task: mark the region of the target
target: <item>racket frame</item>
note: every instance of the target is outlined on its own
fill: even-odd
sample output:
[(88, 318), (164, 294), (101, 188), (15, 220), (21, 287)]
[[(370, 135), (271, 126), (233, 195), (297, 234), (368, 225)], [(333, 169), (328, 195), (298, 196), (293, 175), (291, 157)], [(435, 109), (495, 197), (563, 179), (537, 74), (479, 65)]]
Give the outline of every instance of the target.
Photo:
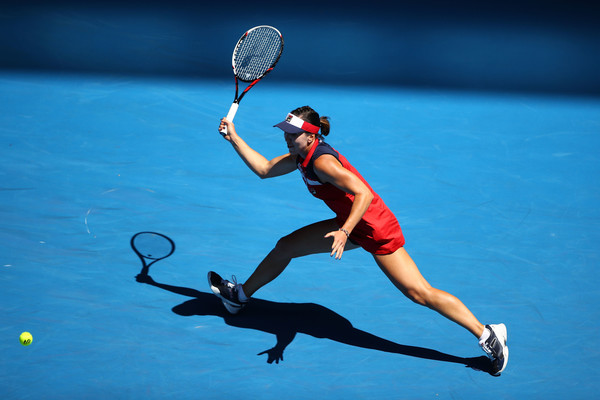
[[(260, 25), (247, 30), (240, 38), (234, 47), (234, 50), (232, 56), (232, 68), (234, 73), (235, 83), (235, 94), (234, 99), (227, 114), (226, 119), (231, 122), (234, 118), (239, 107), (239, 103), (248, 91), (270, 72), (272, 71), (279, 60), (282, 54), (284, 46), (284, 40), (281, 32), (272, 26), (266, 25)], [(238, 76), (237, 71), (236, 73), (235, 58), (236, 52), (240, 44), (248, 35), (252, 31), (260, 28), (269, 28), (277, 32), (281, 40), (281, 44), (278, 55), (274, 62), (260, 76), (253, 80), (246, 80)], [(239, 81), (246, 82), (251, 82), (239, 95)], [(223, 136), (227, 135), (227, 127), (225, 126), (220, 132)]]

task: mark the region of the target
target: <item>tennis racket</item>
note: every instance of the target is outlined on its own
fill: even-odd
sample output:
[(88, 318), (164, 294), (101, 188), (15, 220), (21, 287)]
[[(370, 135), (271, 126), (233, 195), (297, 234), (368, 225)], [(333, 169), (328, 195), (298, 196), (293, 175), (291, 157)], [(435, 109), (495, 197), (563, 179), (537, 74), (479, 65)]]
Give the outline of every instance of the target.
[(169, 257), (175, 250), (175, 243), (168, 237), (162, 234), (153, 232), (139, 232), (132, 237), (130, 243), (133, 250), (139, 257), (142, 262), (143, 267), (140, 273), (136, 278), (139, 281), (148, 275), (149, 269), (151, 265), (158, 261)]
[[(232, 65), (235, 78), (235, 96), (232, 104), (226, 117), (227, 121), (233, 121), (241, 100), (247, 92), (267, 74), (274, 69), (283, 51), (284, 43), (281, 33), (275, 28), (270, 26), (263, 25), (252, 28), (243, 34), (235, 46), (232, 57)], [(250, 83), (239, 95), (239, 81)], [(224, 136), (228, 133), (225, 126), (220, 132)]]

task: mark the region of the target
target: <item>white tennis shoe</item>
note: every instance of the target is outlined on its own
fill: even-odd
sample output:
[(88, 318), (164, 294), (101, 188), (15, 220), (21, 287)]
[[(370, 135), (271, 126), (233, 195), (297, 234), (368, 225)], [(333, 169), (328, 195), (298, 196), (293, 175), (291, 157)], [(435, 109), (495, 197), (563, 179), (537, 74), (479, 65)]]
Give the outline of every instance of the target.
[(241, 301), (238, 294), (242, 285), (237, 283), (236, 278), (232, 276), (233, 282), (223, 279), (218, 273), (211, 271), (208, 274), (208, 281), (212, 292), (220, 298), (228, 312), (232, 314), (236, 314), (242, 310), (249, 301)]
[(496, 325), (486, 325), (485, 327), (490, 333), (489, 337), (485, 340), (478, 343), (488, 356), (492, 362), (493, 369), (491, 374), (498, 377), (506, 367), (508, 361), (509, 351), (507, 344), (507, 327), (503, 324), (498, 324)]

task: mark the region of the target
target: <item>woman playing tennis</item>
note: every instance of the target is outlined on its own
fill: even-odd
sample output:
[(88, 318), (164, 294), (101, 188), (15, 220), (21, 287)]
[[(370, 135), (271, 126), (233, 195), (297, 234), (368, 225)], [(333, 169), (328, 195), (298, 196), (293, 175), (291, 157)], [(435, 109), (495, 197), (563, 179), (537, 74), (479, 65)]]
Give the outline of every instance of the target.
[(329, 253), (337, 259), (341, 258), (345, 250), (361, 247), (371, 253), (376, 263), (398, 289), (413, 302), (428, 307), (465, 328), (479, 339), (479, 344), (492, 361), (494, 375), (499, 375), (505, 369), (508, 360), (507, 331), (504, 324), (484, 326), (458, 298), (444, 291), (434, 288), (426, 281), (403, 246), (405, 241), (397, 219), (381, 199), (352, 165), (340, 154), (323, 140), (331, 132), (328, 117), (322, 117), (310, 107), (306, 106), (292, 111), (285, 120), (274, 126), (282, 129), (289, 153), (269, 160), (253, 149), (237, 134), (234, 124), (224, 118), (219, 125), (220, 132), (226, 126), (228, 133), (224, 136), (251, 170), (261, 178), (270, 178), (290, 173), (298, 169), (309, 191), (328, 205), (337, 216), (333, 219), (317, 222), (297, 230), (279, 240), (274, 248), (262, 261), (243, 285), (223, 279), (216, 272), (209, 272), (208, 277), (212, 291), (221, 298), (228, 311), (234, 314), (238, 312), (246, 305), (253, 294), (278, 276), (294, 258), (319, 253)]

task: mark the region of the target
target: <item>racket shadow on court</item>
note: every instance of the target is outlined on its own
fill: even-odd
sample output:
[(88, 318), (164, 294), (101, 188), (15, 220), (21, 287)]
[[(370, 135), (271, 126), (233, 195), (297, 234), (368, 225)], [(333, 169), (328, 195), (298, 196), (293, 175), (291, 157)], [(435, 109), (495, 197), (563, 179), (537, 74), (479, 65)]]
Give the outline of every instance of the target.
[[(173, 241), (164, 235), (150, 232), (144, 232), (134, 235), (131, 242), (132, 247), (143, 263), (142, 271), (136, 277), (136, 281), (191, 298), (171, 309), (174, 313), (181, 316), (217, 316), (222, 318), (227, 325), (240, 328), (257, 330), (275, 335), (277, 343), (271, 348), (257, 354), (267, 356), (267, 363), (278, 363), (283, 360), (284, 351), (299, 332), (320, 339), (327, 339), (352, 346), (436, 361), (460, 364), (473, 369), (491, 373), (492, 367), (490, 360), (485, 356), (466, 358), (450, 355), (431, 349), (399, 344), (356, 328), (346, 318), (323, 306), (313, 303), (284, 303), (252, 298), (251, 302), (240, 314), (232, 315), (227, 312), (219, 299), (211, 293), (202, 292), (195, 289), (177, 286), (156, 282), (149, 274), (150, 265), (171, 255), (175, 248)], [(144, 261), (148, 254), (152, 257), (149, 264)], [(164, 257), (154, 259), (160, 255)]]
[(175, 244), (172, 239), (160, 233), (159, 232), (144, 232), (140, 232), (133, 235), (130, 241), (130, 245), (142, 262), (142, 269), (138, 275), (138, 277), (143, 277), (148, 275), (150, 267), (155, 263), (172, 255), (175, 250)]

